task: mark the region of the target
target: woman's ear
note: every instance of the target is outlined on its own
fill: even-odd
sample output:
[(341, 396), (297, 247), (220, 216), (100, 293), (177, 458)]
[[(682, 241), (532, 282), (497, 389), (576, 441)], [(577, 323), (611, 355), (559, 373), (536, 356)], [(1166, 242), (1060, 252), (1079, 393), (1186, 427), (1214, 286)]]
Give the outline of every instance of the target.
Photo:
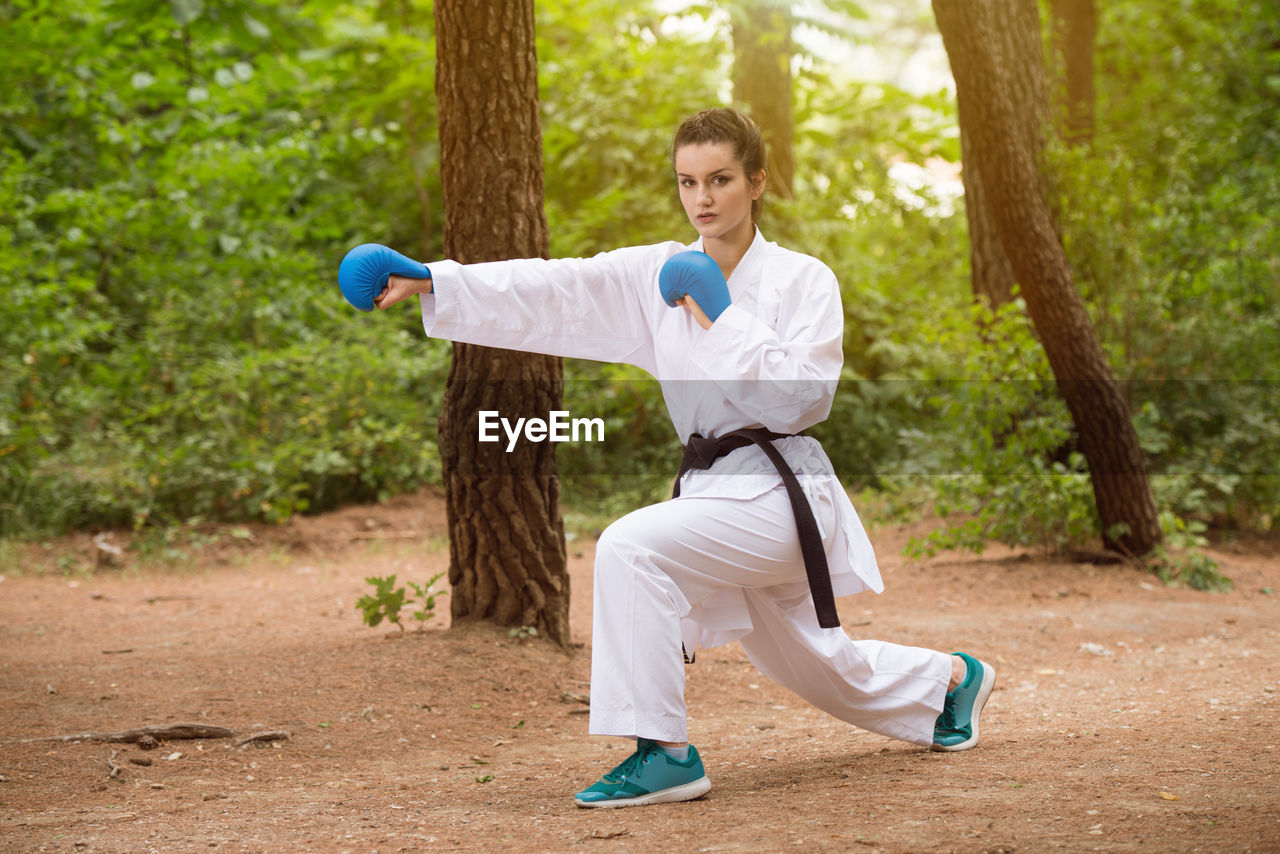
[(766, 170), (762, 169), (751, 179), (752, 200), (761, 198), (765, 189), (767, 174)]

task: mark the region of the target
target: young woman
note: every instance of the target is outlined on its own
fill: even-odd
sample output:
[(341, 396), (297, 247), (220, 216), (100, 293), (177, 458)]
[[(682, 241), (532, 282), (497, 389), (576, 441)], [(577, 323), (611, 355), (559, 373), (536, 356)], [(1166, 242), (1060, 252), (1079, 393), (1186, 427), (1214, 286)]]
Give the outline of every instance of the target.
[(582, 260), (525, 259), (463, 266), (449, 260), (423, 266), (380, 246), (356, 247), (343, 262), (339, 280), (353, 306), (380, 310), (419, 295), (427, 335), (467, 343), (637, 365), (659, 379), (677, 433), (687, 442), (675, 499), (629, 513), (608, 527), (598, 542), (595, 566), (590, 733), (636, 739), (637, 751), (574, 799), (582, 807), (617, 807), (694, 799), (711, 789), (698, 752), (687, 740), (683, 654), (737, 640), (758, 670), (825, 711), (858, 727), (938, 750), (964, 750), (978, 743), (980, 714), (995, 681), (994, 669), (971, 656), (847, 637), (839, 627), (831, 597), (884, 588), (869, 540), (820, 443), (800, 432), (828, 417), (842, 362), (843, 315), (835, 276), (825, 264), (767, 241), (756, 227), (766, 180), (764, 143), (754, 121), (730, 109), (711, 109), (686, 119), (673, 138), (672, 159), (681, 201), (699, 239), (620, 249)]

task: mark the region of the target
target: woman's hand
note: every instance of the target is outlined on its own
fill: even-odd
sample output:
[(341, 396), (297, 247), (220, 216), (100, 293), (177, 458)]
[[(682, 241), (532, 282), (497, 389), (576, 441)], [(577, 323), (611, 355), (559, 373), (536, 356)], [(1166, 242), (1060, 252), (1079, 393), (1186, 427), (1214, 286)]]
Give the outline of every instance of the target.
[[(731, 298), (723, 272), (714, 259), (701, 251), (689, 250), (678, 253), (667, 260), (660, 269), (658, 279), (659, 290), (665, 302), (670, 306), (685, 306), (703, 329), (709, 329), (716, 319), (731, 303)], [(695, 292), (702, 301), (702, 306), (691, 296)]]
[(403, 300), (415, 295), (428, 294), (432, 292), (433, 279), (427, 278), (410, 278), (392, 274), (388, 278), (388, 282), (378, 297), (373, 300), (374, 306), (379, 310), (383, 310)]
[(712, 327), (712, 322), (697, 303), (692, 296), (687, 295), (678, 300), (676, 304), (683, 307), (688, 310), (700, 327), (708, 331)]

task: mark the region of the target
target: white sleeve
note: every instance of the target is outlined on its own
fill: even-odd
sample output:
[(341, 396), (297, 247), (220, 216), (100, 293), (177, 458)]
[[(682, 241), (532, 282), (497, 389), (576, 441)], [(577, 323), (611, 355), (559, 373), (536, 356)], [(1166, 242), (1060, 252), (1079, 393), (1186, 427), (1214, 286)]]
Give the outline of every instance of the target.
[(520, 351), (632, 364), (651, 373), (655, 371), (653, 332), (660, 300), (655, 277), (663, 262), (684, 246), (674, 243), (613, 250), (587, 259), (522, 259), (467, 265), (447, 261), (429, 263), (434, 293), (420, 297), (427, 336)]
[(838, 284), (832, 271), (815, 261), (784, 285), (776, 329), (741, 307), (730, 304), (694, 346), (693, 358), (734, 406), (766, 428), (781, 433), (794, 433), (825, 420), (830, 411), (843, 361), (842, 343), (844, 320)]

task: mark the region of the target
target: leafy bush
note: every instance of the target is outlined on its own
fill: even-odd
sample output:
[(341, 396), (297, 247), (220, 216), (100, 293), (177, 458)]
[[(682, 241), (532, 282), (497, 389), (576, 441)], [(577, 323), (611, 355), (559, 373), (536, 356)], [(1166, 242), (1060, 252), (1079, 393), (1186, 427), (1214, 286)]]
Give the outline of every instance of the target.
[(932, 553), (940, 549), (961, 548), (981, 552), (988, 541), (1047, 549), (1067, 548), (1096, 536), (1098, 526), (1089, 477), (1081, 454), (1064, 450), (1071, 441), (1071, 419), (1057, 393), (1044, 354), (1033, 334), (1020, 299), (993, 312), (977, 303), (934, 326), (932, 344), (941, 352), (952, 353), (954, 361), (930, 370), (928, 407), (933, 419), (931, 429), (909, 428), (901, 436), (913, 449), (915, 473), (926, 474), (934, 494), (934, 511), (946, 524), (909, 547), (910, 554)]
[(395, 240), (381, 207), (416, 200), (414, 183), (388, 167), (409, 144), (379, 112), (376, 99), (360, 100), (362, 113), (344, 99), (395, 65), (371, 69), (358, 48), (386, 35), (363, 7), (300, 10), (277, 4), (97, 3), (58, 7), (9, 3), (0, 18), (18, 50), (3, 54), (5, 131), (0, 140), (0, 272), (11, 283), (11, 316), (23, 319), (0, 329), (0, 535), (189, 518), (272, 519), (387, 494), (439, 476), (427, 413), (443, 385), (444, 354), (416, 358), (389, 322), (376, 337), (340, 306), (332, 280), (337, 259), (357, 239)]
[(1099, 98), (1095, 137), (1091, 145), (1053, 151), (1064, 237), (1077, 279), (1092, 306), (1099, 333), (1128, 392), (1161, 506), (1201, 521), (1267, 530), (1273, 528), (1280, 504), (1280, 334), (1280, 130), (1273, 119), (1280, 104), (1280, 81), (1275, 74), (1275, 15), (1265, 4), (1212, 1), (1179, 5), (1133, 0), (1106, 8), (1098, 30)]
[[(212, 3), (99, 0), (61, 5), (26, 1), (0, 5), (0, 24), (13, 47), (0, 55), (0, 275), (11, 303), (0, 333), (0, 536), (190, 519), (272, 519), (380, 497), (439, 477), (433, 432), (449, 358), (447, 346), (423, 342), (414, 311), (368, 323), (340, 303), (332, 283), (335, 263), (354, 242), (381, 241), (428, 259), (442, 254), (431, 14), (426, 1), (292, 4), (243, 0)], [(1200, 522), (1270, 529), (1280, 509), (1280, 293), (1280, 141), (1274, 19), (1265, 4), (1123, 2), (1106, 7), (1099, 31), (1097, 131), (1092, 145), (1052, 152), (1063, 239), (1113, 365), (1128, 390), (1160, 505), (1193, 533)], [(892, 489), (901, 482), (925, 483), (948, 522), (923, 548), (1001, 540), (1055, 547), (1096, 535), (1086, 476), (1033, 335), (1014, 307), (991, 318), (970, 311), (964, 220), (947, 198), (894, 180), (895, 162), (959, 161), (953, 99), (842, 79), (814, 57), (802, 57), (794, 90), (796, 200), (769, 195), (762, 226), (768, 238), (825, 260), (839, 276), (846, 318), (845, 370), (831, 418), (814, 431), (852, 486)], [(670, 28), (651, 2), (547, 0), (537, 6), (547, 197), (554, 256), (579, 255), (686, 234), (666, 148), (677, 120), (720, 99), (728, 48), (724, 31)], [(560, 454), (566, 502), (605, 517), (661, 497), (669, 490), (676, 443), (656, 384), (627, 369), (576, 362), (566, 365), (566, 408), (604, 417), (608, 442)], [(722, 21), (701, 3), (687, 13)]]

